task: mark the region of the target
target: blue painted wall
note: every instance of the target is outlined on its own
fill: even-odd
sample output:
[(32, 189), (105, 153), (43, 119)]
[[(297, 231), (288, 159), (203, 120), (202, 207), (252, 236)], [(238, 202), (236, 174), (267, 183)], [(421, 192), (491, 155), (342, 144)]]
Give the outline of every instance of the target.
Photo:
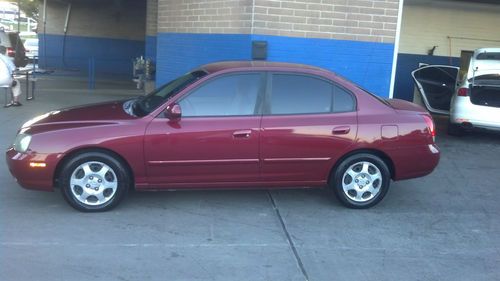
[(414, 82), (411, 75), (412, 70), (418, 69), (419, 63), (460, 66), (460, 58), (454, 57), (433, 56), (425, 55), (420, 55), (400, 53), (398, 56), (397, 66), (395, 79), (394, 94), (394, 98), (405, 99), (403, 100), (413, 101), (414, 87)]
[(388, 97), (389, 91), (394, 45), (392, 44), (337, 40), (301, 38), (259, 35), (211, 34), (197, 34), (161, 33), (158, 36), (157, 59), (157, 86), (161, 85), (199, 65), (222, 60), (251, 60), (251, 40), (264, 40), (268, 42), (268, 61), (274, 61), (300, 63), (318, 66), (334, 71), (382, 97)]
[(156, 62), (157, 50), (157, 37), (155, 36), (151, 36), (147, 35), (145, 39), (145, 58), (151, 59), (154, 62)]
[(157, 69), (156, 76), (157, 86), (161, 85), (191, 70), (195, 67), (212, 62), (226, 60), (249, 60), (251, 57), (250, 41), (251, 43), (250, 35), (218, 34), (195, 34), (173, 33), (160, 33), (157, 38), (158, 42), (157, 53)]
[(90, 58), (95, 58), (95, 71), (99, 74), (115, 74), (132, 76), (132, 62), (133, 58), (144, 55), (145, 47), (145, 42), (136, 40), (115, 39), (75, 36), (68, 36), (49, 34), (39, 34), (39, 65), (43, 68), (55, 68), (75, 70), (87, 73)]
[(302, 38), (254, 35), (252, 40), (263, 40), (268, 42), (268, 60), (272, 61), (291, 62), (313, 65), (328, 69), (341, 75), (360, 85), (370, 91), (382, 97), (388, 97), (392, 67), (394, 44), (389, 44), (355, 41)]

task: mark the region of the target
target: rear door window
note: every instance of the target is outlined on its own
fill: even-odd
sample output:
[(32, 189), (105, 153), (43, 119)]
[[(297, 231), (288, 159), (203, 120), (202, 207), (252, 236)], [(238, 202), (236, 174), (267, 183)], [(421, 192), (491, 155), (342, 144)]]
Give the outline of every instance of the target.
[(271, 94), (269, 100), (268, 110), (270, 114), (276, 115), (297, 114), (324, 114), (328, 113), (353, 111), (355, 103), (352, 94), (340, 87), (324, 79), (314, 76), (295, 74), (273, 74), (272, 79)]
[(353, 96), (353, 95), (346, 90), (339, 86), (338, 86), (333, 85), (333, 101), (332, 112), (337, 113), (354, 111), (355, 109), (355, 102)]

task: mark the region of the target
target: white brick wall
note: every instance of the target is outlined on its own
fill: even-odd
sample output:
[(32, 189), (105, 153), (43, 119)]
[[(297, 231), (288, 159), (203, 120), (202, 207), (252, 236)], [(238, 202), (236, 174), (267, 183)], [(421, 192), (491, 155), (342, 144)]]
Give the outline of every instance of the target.
[(227, 33), (276, 35), (298, 37), (340, 39), (393, 43), (395, 37), (399, 0), (239, 0), (158, 0), (158, 32), (200, 33)]
[(146, 35), (154, 36), (157, 34), (158, 18), (158, 0), (147, 0), (146, 19)]
[[(500, 25), (500, 5), (496, 5), (476, 3), (462, 3), (434, 1), (425, 5), (412, 4), (404, 5), (400, 45), (399, 53), (422, 54), (427, 54), (427, 51), (434, 46), (438, 46), (433, 55), (444, 56), (460, 57), (461, 50), (472, 50), (483, 47), (496, 47), (500, 46), (500, 32), (498, 28)], [(465, 37), (470, 39), (461, 39), (453, 38), (449, 39), (448, 36), (453, 37)], [(476, 39), (485, 39), (483, 40), (473, 40)]]
[(223, 33), (248, 34), (251, 32), (252, 12), (252, 0), (158, 0), (158, 32), (165, 32), (194, 33)]
[(394, 42), (398, 12), (399, 0), (300, 0), (296, 1), (288, 0), (255, 0), (254, 33), (261, 34), (317, 38), (340, 39), (379, 42)]

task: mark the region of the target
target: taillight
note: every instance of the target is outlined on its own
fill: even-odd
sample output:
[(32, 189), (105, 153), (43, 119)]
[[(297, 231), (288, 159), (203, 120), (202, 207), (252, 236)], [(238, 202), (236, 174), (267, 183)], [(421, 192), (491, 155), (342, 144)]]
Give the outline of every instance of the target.
[(433, 141), (435, 141), (436, 132), (435, 130), (435, 126), (432, 117), (428, 115), (422, 115), (422, 116), (425, 121), (430, 133), (433, 138)]
[(459, 88), (457, 94), (457, 96), (468, 96), (468, 88), (462, 87), (464, 88)]
[(15, 57), (15, 53), (16, 53), (14, 49), (10, 47), (8, 47), (7, 50), (7, 55), (10, 57)]

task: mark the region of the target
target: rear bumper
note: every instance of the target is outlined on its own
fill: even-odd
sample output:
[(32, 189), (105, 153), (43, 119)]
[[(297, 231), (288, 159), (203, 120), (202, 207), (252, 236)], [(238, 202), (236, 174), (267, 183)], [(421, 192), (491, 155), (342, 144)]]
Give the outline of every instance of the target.
[(471, 128), (475, 127), (480, 128), (491, 130), (495, 130), (500, 131), (500, 119), (497, 117), (500, 116), (500, 108), (496, 107), (478, 105), (472, 104), (469, 97), (456, 97), (452, 105), (450, 113), (450, 122), (454, 124), (462, 125), (466, 128)]
[(440, 152), (439, 147), (435, 144), (430, 144), (428, 145), (424, 145), (404, 148), (400, 148), (390, 151), (389, 155), (393, 161), (395, 168), (394, 180), (401, 180), (420, 177), (430, 174), (438, 165), (440, 158)]
[(459, 117), (453, 120), (457, 120), (453, 122), (452, 123), (460, 125), (465, 129), (470, 130), (477, 128), (489, 130), (494, 131), (500, 131), (500, 124), (498, 123), (486, 122), (483, 120), (478, 120), (461, 117)]
[[(10, 172), (23, 188), (46, 191), (53, 191), (53, 179), (58, 157), (50, 154), (28, 153), (20, 153), (11, 148), (9, 148), (6, 153), (6, 161)], [(30, 167), (30, 162), (45, 163), (46, 167), (43, 168), (39, 167)]]

